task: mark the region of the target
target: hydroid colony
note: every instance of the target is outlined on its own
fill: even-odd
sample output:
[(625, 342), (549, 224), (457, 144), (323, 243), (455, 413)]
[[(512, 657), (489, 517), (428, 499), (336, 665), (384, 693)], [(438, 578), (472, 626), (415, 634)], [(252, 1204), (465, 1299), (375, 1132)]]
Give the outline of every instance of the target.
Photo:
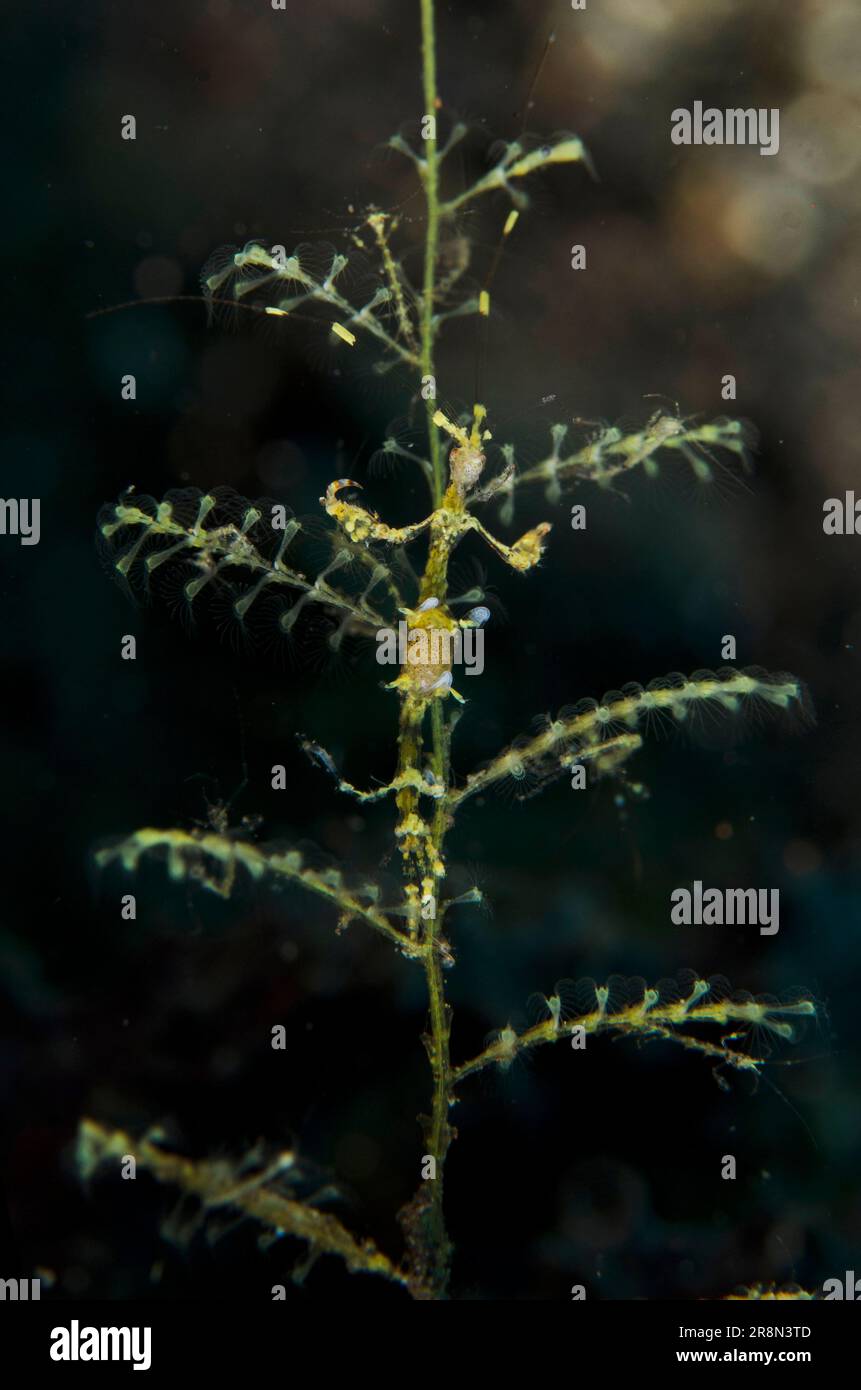
[[(292, 1152), (265, 1162), (193, 1161), (168, 1151), (157, 1133), (136, 1138), (86, 1119), (80, 1130), (79, 1159), (84, 1175), (129, 1153), (155, 1177), (199, 1198), (204, 1212), (229, 1207), (258, 1221), (268, 1237), (297, 1236), (316, 1254), (339, 1256), (351, 1271), (383, 1275), (422, 1300), (448, 1297), (452, 1251), (444, 1221), (445, 1162), (453, 1138), (452, 1109), (469, 1100), (469, 1078), (488, 1068), (506, 1069), (518, 1055), (544, 1044), (605, 1033), (678, 1042), (727, 1071), (757, 1072), (765, 1059), (749, 1038), (792, 1039), (794, 1021), (815, 1011), (809, 998), (756, 998), (691, 974), (655, 984), (615, 977), (603, 985), (558, 986), (540, 1001), (538, 1021), (521, 1033), (505, 1023), (480, 1054), (455, 1062), (444, 975), (457, 958), (447, 919), (452, 903), (480, 903), (480, 889), (449, 897), (446, 841), (460, 807), (473, 795), (505, 782), (531, 794), (556, 778), (621, 778), (653, 719), (683, 722), (702, 710), (735, 719), (749, 705), (775, 714), (803, 709), (803, 688), (794, 676), (733, 668), (663, 678), (568, 706), (459, 782), (451, 771), (451, 740), (461, 701), (450, 654), (453, 635), (488, 621), (487, 607), (465, 607), (449, 591), (452, 554), (467, 535), (480, 538), (491, 558), (532, 584), (551, 530), (548, 520), (511, 539), (499, 534), (513, 522), (517, 497), (528, 487), (542, 487), (549, 507), (580, 483), (611, 486), (621, 474), (681, 459), (700, 480), (710, 476), (716, 452), (745, 461), (747, 435), (739, 421), (694, 422), (660, 409), (636, 432), (601, 426), (571, 442), (565, 424), (553, 427), (546, 458), (522, 470), (511, 445), (495, 449), (485, 406), (476, 403), (469, 419), (453, 420), (438, 405), (435, 346), (452, 316), (490, 314), (489, 280), (478, 296), (453, 299), (461, 269), (453, 256), (460, 214), (488, 194), (510, 200), (502, 236), (510, 237), (527, 202), (523, 184), (545, 166), (589, 162), (581, 140), (567, 133), (537, 147), (520, 138), (471, 187), (443, 198), (440, 178), (446, 155), (464, 132), (456, 125), (445, 148), (437, 147), (433, 0), (421, 0), (425, 118), (419, 150), (396, 136), (391, 145), (414, 163), (427, 202), (422, 281), (411, 284), (393, 250), (398, 231), (397, 217), (372, 209), (356, 239), (377, 256), (380, 280), (358, 306), (342, 290), (350, 255), (251, 243), (207, 266), (204, 289), (211, 303), (287, 320), (310, 309), (327, 316), (331, 331), (348, 351), (363, 334), (378, 346), (382, 367), (400, 367), (415, 401), (424, 403), (428, 443), (423, 457), (391, 440), (387, 449), (410, 460), (428, 481), (428, 510), (406, 525), (394, 527), (372, 509), (357, 482), (341, 477), (324, 484), (319, 504), (331, 530), (330, 558), (322, 568), (307, 564), (303, 524), (277, 501), (248, 502), (226, 489), (172, 491), (161, 501), (129, 491), (99, 516), (99, 539), (121, 579), (156, 592), (165, 575), (181, 574), (181, 600), (192, 611), (214, 591), (224, 594), (240, 624), (262, 606), (273, 608), (287, 638), (309, 608), (329, 614), (333, 647), (354, 631), (372, 635), (406, 620), (409, 633), (426, 638), (421, 659), (404, 661), (382, 695), (397, 712), (397, 749), (389, 781), (367, 790), (343, 780), (330, 754), (312, 739), (301, 740), (309, 755), (333, 779), (333, 790), (362, 802), (389, 800), (402, 877), (400, 893), (388, 901), (377, 884), (331, 867), (320, 869), (297, 849), (261, 843), (227, 826), (140, 829), (99, 851), (98, 862), (134, 872), (144, 855), (164, 855), (169, 876), (230, 896), (241, 878), (294, 885), (329, 901), (339, 929), (356, 923), (383, 936), (425, 980), (429, 1022), (424, 1041), (432, 1077), (416, 1195), (400, 1214), (404, 1247), (396, 1257), (355, 1236), (296, 1188)], [(420, 578), (401, 558), (420, 556)]]

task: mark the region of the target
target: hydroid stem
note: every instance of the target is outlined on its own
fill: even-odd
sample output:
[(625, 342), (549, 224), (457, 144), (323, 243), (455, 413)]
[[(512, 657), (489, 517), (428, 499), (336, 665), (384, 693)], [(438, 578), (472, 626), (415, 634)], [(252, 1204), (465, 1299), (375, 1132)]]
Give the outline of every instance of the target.
[[(439, 164), (435, 125), (437, 107), (436, 68), (433, 0), (420, 0), (421, 10), (423, 80), (425, 115), (435, 118), (425, 145), (425, 161), (422, 167), (427, 213), (421, 316), (421, 372), (423, 378), (435, 376), (433, 359), (434, 331), (433, 313), (439, 232)], [(438, 432), (433, 423), (435, 400), (431, 397), (425, 400), (432, 469), (434, 506), (439, 506), (444, 492), (441, 451)]]
[(414, 1281), (369, 1239), (356, 1239), (335, 1216), (292, 1198), (263, 1181), (238, 1183), (229, 1166), (216, 1160), (196, 1160), (163, 1149), (146, 1136), (139, 1140), (123, 1130), (110, 1130), (92, 1119), (83, 1119), (78, 1133), (78, 1163), (83, 1177), (91, 1177), (97, 1168), (112, 1162), (118, 1165), (124, 1156), (132, 1153), (142, 1170), (149, 1171), (158, 1182), (178, 1187), (184, 1194), (198, 1198), (206, 1209), (227, 1205), (248, 1216), (277, 1237), (290, 1236), (306, 1242), (312, 1255), (329, 1254), (341, 1258), (349, 1271), (380, 1275), (409, 1289)]
[[(451, 1136), (447, 1120), (450, 1087), (449, 1014), (445, 1000), (441, 964), (437, 954), (432, 948), (425, 958), (431, 1029), (430, 1051), (433, 1077), (433, 1094), (430, 1133), (430, 1151), (436, 1162), (436, 1177), (432, 1181), (431, 1200), (427, 1211), (426, 1232), (434, 1282), (441, 1297), (447, 1288), (450, 1252), (443, 1211), (443, 1169)], [(421, 357), (423, 378), (434, 377), (434, 300), (439, 230), (439, 175), (435, 120), (438, 108), (433, 0), (421, 0), (423, 81), (425, 114), (434, 118), (426, 148), (424, 175), (427, 214), (421, 318)], [(444, 484), (439, 432), (434, 422), (435, 392), (425, 400), (435, 509), (442, 503)], [(447, 762), (444, 723), (439, 702), (434, 702), (432, 717), (432, 761), (435, 774), (439, 777)], [(441, 860), (445, 818), (434, 816), (433, 837), (435, 859)], [(435, 912), (428, 924), (427, 940), (432, 943), (439, 927)]]
[[(519, 1034), (507, 1025), (484, 1051), (451, 1071), (451, 1087), (489, 1066), (509, 1067), (516, 1056), (538, 1045), (555, 1042), (579, 1031), (583, 1036), (605, 1032), (648, 1039), (658, 1038), (675, 1042), (734, 1069), (756, 1073), (768, 1060), (767, 1055), (757, 1055), (730, 1045), (743, 1038), (745, 1030), (756, 1029), (790, 1041), (794, 1031), (789, 1019), (816, 1016), (815, 1002), (805, 997), (787, 1001), (745, 995), (722, 997), (707, 980), (693, 979), (687, 991), (676, 998), (662, 998), (660, 987), (643, 989), (635, 1000), (615, 1006), (610, 1002), (610, 986), (595, 987), (593, 1008), (567, 1021), (560, 1019), (559, 999), (556, 1008), (547, 1010), (550, 1016)], [(712, 1042), (690, 1030), (704, 1024), (733, 1030)]]

